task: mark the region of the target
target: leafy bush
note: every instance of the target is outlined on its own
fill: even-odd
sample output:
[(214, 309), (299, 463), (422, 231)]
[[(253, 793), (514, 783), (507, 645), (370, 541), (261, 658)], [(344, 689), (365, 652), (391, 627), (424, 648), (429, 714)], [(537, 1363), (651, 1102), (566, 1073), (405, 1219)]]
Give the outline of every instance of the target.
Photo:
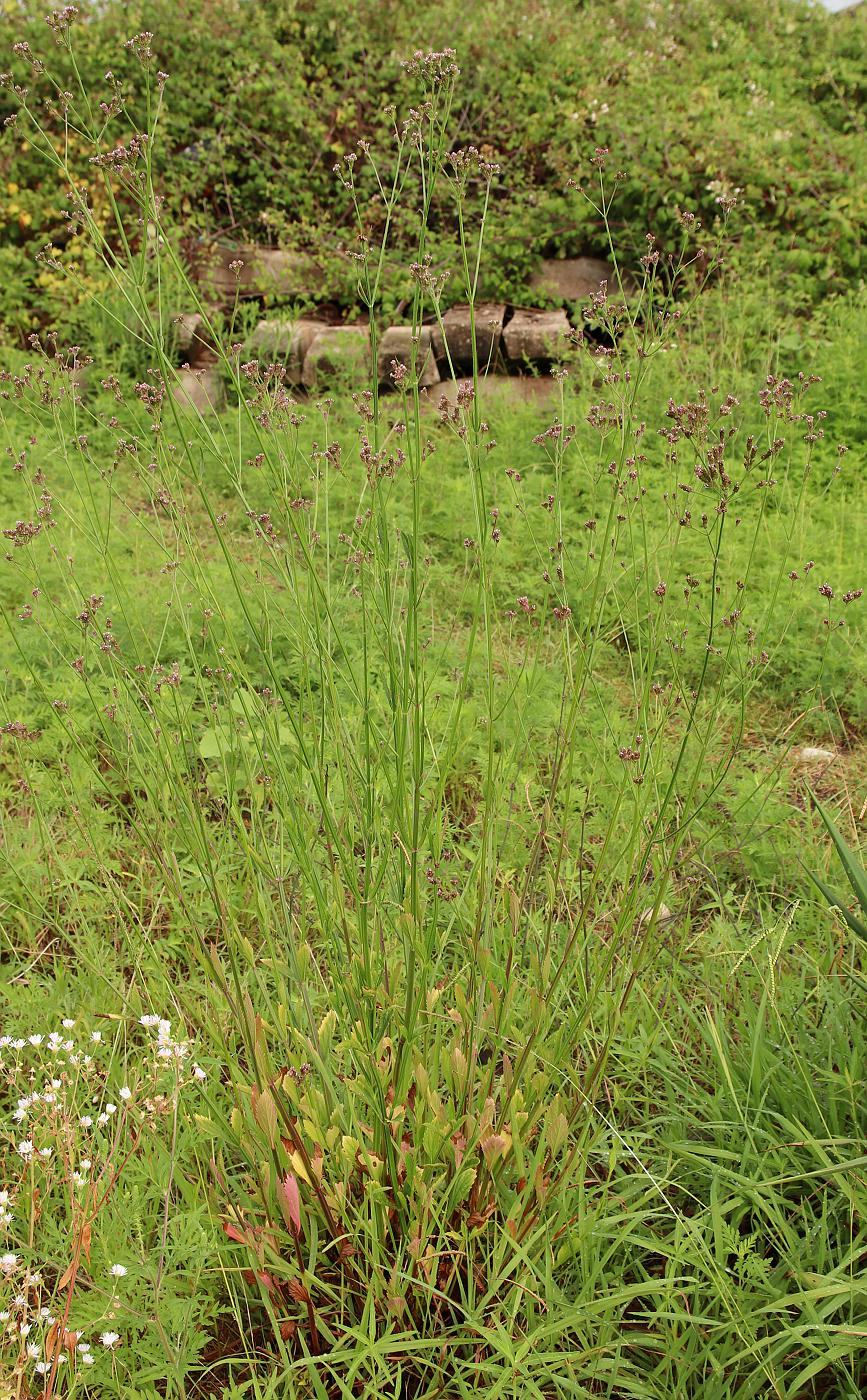
[[(356, 302), (355, 273), (342, 251), (353, 202), (331, 169), (359, 139), (379, 139), (388, 128), (387, 105), (404, 108), (411, 92), (397, 59), (417, 47), (459, 47), (466, 72), (454, 140), (475, 144), (503, 166), (489, 214), (490, 238), (481, 291), (532, 304), (526, 279), (542, 254), (605, 253), (609, 235), (597, 212), (573, 199), (566, 183), (584, 168), (593, 144), (610, 147), (612, 163), (625, 172), (613, 233), (623, 261), (636, 263), (650, 229), (666, 250), (678, 244), (678, 209), (694, 212), (711, 231), (726, 191), (737, 189), (744, 208), (730, 259), (741, 283), (763, 285), (776, 315), (810, 307), (863, 274), (865, 147), (862, 115), (867, 15), (830, 18), (819, 7), (794, 2), (644, 3), (568, 6), (535, 0), (520, 11), (500, 0), (471, 5), (445, 0), (423, 18), (398, 0), (270, 0), (253, 6), (234, 0), (82, 5), (76, 24), (75, 64), (89, 92), (109, 103), (122, 91), (134, 124), (147, 125), (141, 70), (123, 44), (135, 30), (154, 30), (155, 65), (169, 72), (169, 99), (161, 104), (154, 158), (172, 222), (183, 229), (188, 260), (201, 256), (200, 237), (251, 238), (310, 251), (322, 266), (316, 295), (348, 307)], [(6, 189), (6, 290), (0, 320), (17, 332), (46, 316), (73, 329), (86, 302), (68, 300), (48, 269), (34, 270), (34, 257), (48, 240), (67, 246), (73, 234), (64, 215), (65, 181), (39, 164), (12, 130), (5, 143), (0, 170)], [(414, 237), (411, 219), (399, 211), (391, 227), (386, 310), (411, 296), (404, 272)], [(29, 0), (0, 21), (9, 41), (41, 48), (46, 32), (41, 6)], [(436, 263), (456, 268), (455, 226), (447, 201), (437, 200), (431, 211), (428, 246)], [(365, 228), (375, 236), (382, 230), (382, 196), (370, 167), (360, 167), (356, 191)], [(84, 179), (92, 152), (79, 128), (65, 137), (72, 174)], [(52, 66), (61, 90), (76, 86), (71, 59), (61, 45)], [(20, 48), (12, 63), (17, 80), (48, 91)], [(44, 117), (56, 134), (65, 129), (62, 107)], [(78, 243), (85, 276), (96, 275), (92, 256)], [(468, 192), (468, 207), (477, 215), (480, 189)], [(104, 224), (105, 199), (94, 215)], [(134, 247), (142, 232), (129, 226)], [(111, 53), (111, 82), (103, 76)]]

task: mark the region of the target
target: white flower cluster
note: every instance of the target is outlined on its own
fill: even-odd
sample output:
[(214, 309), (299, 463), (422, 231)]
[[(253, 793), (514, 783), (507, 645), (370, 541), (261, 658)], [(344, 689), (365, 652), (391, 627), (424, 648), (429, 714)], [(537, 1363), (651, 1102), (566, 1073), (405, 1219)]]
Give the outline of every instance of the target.
[[(164, 1115), (179, 1093), (207, 1076), (193, 1059), (190, 1041), (173, 1035), (170, 1020), (147, 1014), (139, 1022), (146, 1033), (143, 1054), (121, 1060), (127, 1042), (98, 1030), (78, 1028), (74, 1018), (64, 1018), (59, 1029), (22, 1036), (0, 1034), (0, 1082), (5, 1100), (15, 1103), (5, 1130), (0, 1124), (0, 1238), (6, 1241), (0, 1254), (0, 1373), (23, 1374), (30, 1366), (34, 1375), (44, 1377), (65, 1366), (71, 1371), (92, 1365), (98, 1352), (112, 1352), (123, 1342), (119, 1331), (105, 1329), (92, 1344), (64, 1318), (59, 1324), (50, 1306), (52, 1294), (32, 1266), (33, 1248), (28, 1233), (30, 1191), (39, 1190), (43, 1211), (71, 1211), (70, 1228), (87, 1197), (71, 1190), (96, 1181), (127, 1153), (142, 1120)], [(107, 1267), (112, 1301), (102, 1325), (116, 1320), (117, 1291), (129, 1272), (125, 1264), (116, 1262)], [(45, 1273), (53, 1280), (57, 1265)], [(16, 1228), (18, 1215), (24, 1226)]]
[[(34, 1376), (43, 1376), (72, 1362), (73, 1367), (91, 1367), (96, 1359), (92, 1344), (81, 1332), (59, 1323), (50, 1308), (42, 1302), (43, 1276), (29, 1269), (18, 1255), (8, 1253), (0, 1257), (0, 1299), (4, 1305), (0, 1309), (0, 1340), (4, 1351), (17, 1353), (16, 1364), (20, 1367), (32, 1362)], [(120, 1333), (107, 1329), (99, 1335), (98, 1342), (104, 1350), (113, 1351), (121, 1341)], [(107, 1271), (113, 1280), (125, 1277), (128, 1271), (123, 1264), (115, 1263)]]
[[(115, 1119), (120, 1107), (129, 1110), (136, 1096), (145, 1108), (166, 1085), (160, 1085), (160, 1077), (171, 1068), (174, 1072), (171, 1089), (206, 1078), (205, 1071), (191, 1059), (190, 1041), (173, 1036), (170, 1020), (154, 1015), (140, 1017), (142, 1028), (157, 1032), (149, 1044), (150, 1068), (146, 1060), (138, 1094), (124, 1081), (112, 1095), (109, 1090), (111, 1064), (103, 1064), (106, 1053), (112, 1054), (99, 1030), (90, 1031), (79, 1043), (65, 1032), (75, 1029), (74, 1018), (63, 1019), (62, 1030), (23, 1036), (0, 1035), (0, 1078), (4, 1077), (12, 1091), (21, 1082), (28, 1090), (18, 1097), (12, 1120), (28, 1130), (13, 1142), (16, 1155), (27, 1163), (37, 1158), (48, 1159), (61, 1144), (68, 1148), (73, 1126), (86, 1136), (101, 1131), (116, 1132)], [(78, 1177), (85, 1181), (88, 1168), (82, 1163), (77, 1167)], [(42, 1072), (45, 1076), (42, 1088), (32, 1088)], [(0, 1209), (0, 1228), (4, 1222), (5, 1209)], [(37, 1141), (35, 1126), (41, 1130)]]
[[(169, 1020), (151, 1014), (140, 1017), (140, 1024), (147, 1029), (157, 1029), (157, 1055), (159, 1059), (183, 1062), (188, 1058), (190, 1051), (189, 1041), (175, 1039), (172, 1035), (171, 1024)], [(206, 1074), (197, 1063), (192, 1063), (192, 1073), (194, 1078), (200, 1081), (206, 1079)]]

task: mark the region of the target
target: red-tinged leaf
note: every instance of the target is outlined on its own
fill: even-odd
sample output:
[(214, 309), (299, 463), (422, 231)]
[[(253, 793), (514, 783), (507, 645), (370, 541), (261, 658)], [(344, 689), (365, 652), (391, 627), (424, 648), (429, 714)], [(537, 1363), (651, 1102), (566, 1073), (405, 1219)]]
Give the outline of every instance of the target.
[(297, 1323), (292, 1320), (286, 1320), (280, 1324), (280, 1335), (283, 1340), (287, 1341), (294, 1337), (297, 1331)]
[(226, 1235), (231, 1239), (236, 1242), (249, 1246), (249, 1240), (245, 1233), (229, 1222), (224, 1222), (223, 1229)]
[(288, 1291), (290, 1295), (295, 1301), (307, 1304), (311, 1301), (309, 1292), (299, 1280), (295, 1279), (291, 1279), (288, 1283)]
[(485, 1225), (496, 1209), (496, 1202), (491, 1200), (481, 1209), (472, 1211), (467, 1218), (468, 1225), (472, 1228), (480, 1228)]
[(283, 1180), (283, 1190), (293, 1230), (296, 1235), (300, 1235), (301, 1228), (300, 1197), (297, 1179), (293, 1174), (288, 1173)]
[(59, 1322), (55, 1321), (50, 1328), (47, 1333), (44, 1340), (44, 1353), (46, 1361), (51, 1362), (55, 1354), (59, 1349), (62, 1344), (63, 1325)]
[(262, 1286), (271, 1293), (276, 1289), (276, 1285), (272, 1277), (266, 1271), (261, 1271), (257, 1273), (256, 1277)]

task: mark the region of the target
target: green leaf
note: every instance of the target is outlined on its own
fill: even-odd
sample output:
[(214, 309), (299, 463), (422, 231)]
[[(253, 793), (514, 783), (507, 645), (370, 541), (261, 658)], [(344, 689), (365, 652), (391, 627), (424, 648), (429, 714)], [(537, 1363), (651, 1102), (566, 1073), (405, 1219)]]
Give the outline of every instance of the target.
[(867, 917), (867, 872), (845, 841), (830, 817), (818, 801), (814, 797), (814, 802), (822, 820), (834, 843), (844, 871), (855, 894), (862, 911)]
[(848, 909), (842, 898), (820, 877), (808, 870), (808, 875), (816, 885), (832, 909), (836, 909), (850, 928), (858, 937), (867, 942), (867, 924), (862, 921)]
[(199, 747), (199, 756), (203, 759), (216, 759), (225, 757), (232, 752), (232, 732), (226, 725), (217, 725), (205, 731), (200, 740)]

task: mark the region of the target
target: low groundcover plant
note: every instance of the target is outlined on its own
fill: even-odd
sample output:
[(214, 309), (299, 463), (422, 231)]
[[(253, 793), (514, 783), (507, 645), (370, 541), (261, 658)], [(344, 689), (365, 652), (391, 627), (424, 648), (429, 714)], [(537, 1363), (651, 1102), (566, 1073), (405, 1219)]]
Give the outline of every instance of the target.
[(131, 1267), (107, 1253), (108, 1244), (122, 1238), (130, 1260), (137, 1229), (124, 1236), (117, 1230), (116, 1206), (132, 1161), (149, 1135), (165, 1133), (164, 1124), (178, 1117), (182, 1094), (205, 1080), (205, 1072), (192, 1060), (190, 1043), (174, 1038), (169, 1021), (147, 1014), (125, 1051), (117, 1030), (86, 1029), (81, 1018), (64, 1018), (59, 1029), (0, 1037), (0, 1069), (5, 1103), (17, 1105), (6, 1115), (0, 1159), (3, 1244), (0, 1291), (3, 1368), (27, 1392), (41, 1380), (50, 1395), (68, 1374), (112, 1367), (115, 1350), (130, 1342), (124, 1329), (137, 1326), (134, 1309), (127, 1306)]

